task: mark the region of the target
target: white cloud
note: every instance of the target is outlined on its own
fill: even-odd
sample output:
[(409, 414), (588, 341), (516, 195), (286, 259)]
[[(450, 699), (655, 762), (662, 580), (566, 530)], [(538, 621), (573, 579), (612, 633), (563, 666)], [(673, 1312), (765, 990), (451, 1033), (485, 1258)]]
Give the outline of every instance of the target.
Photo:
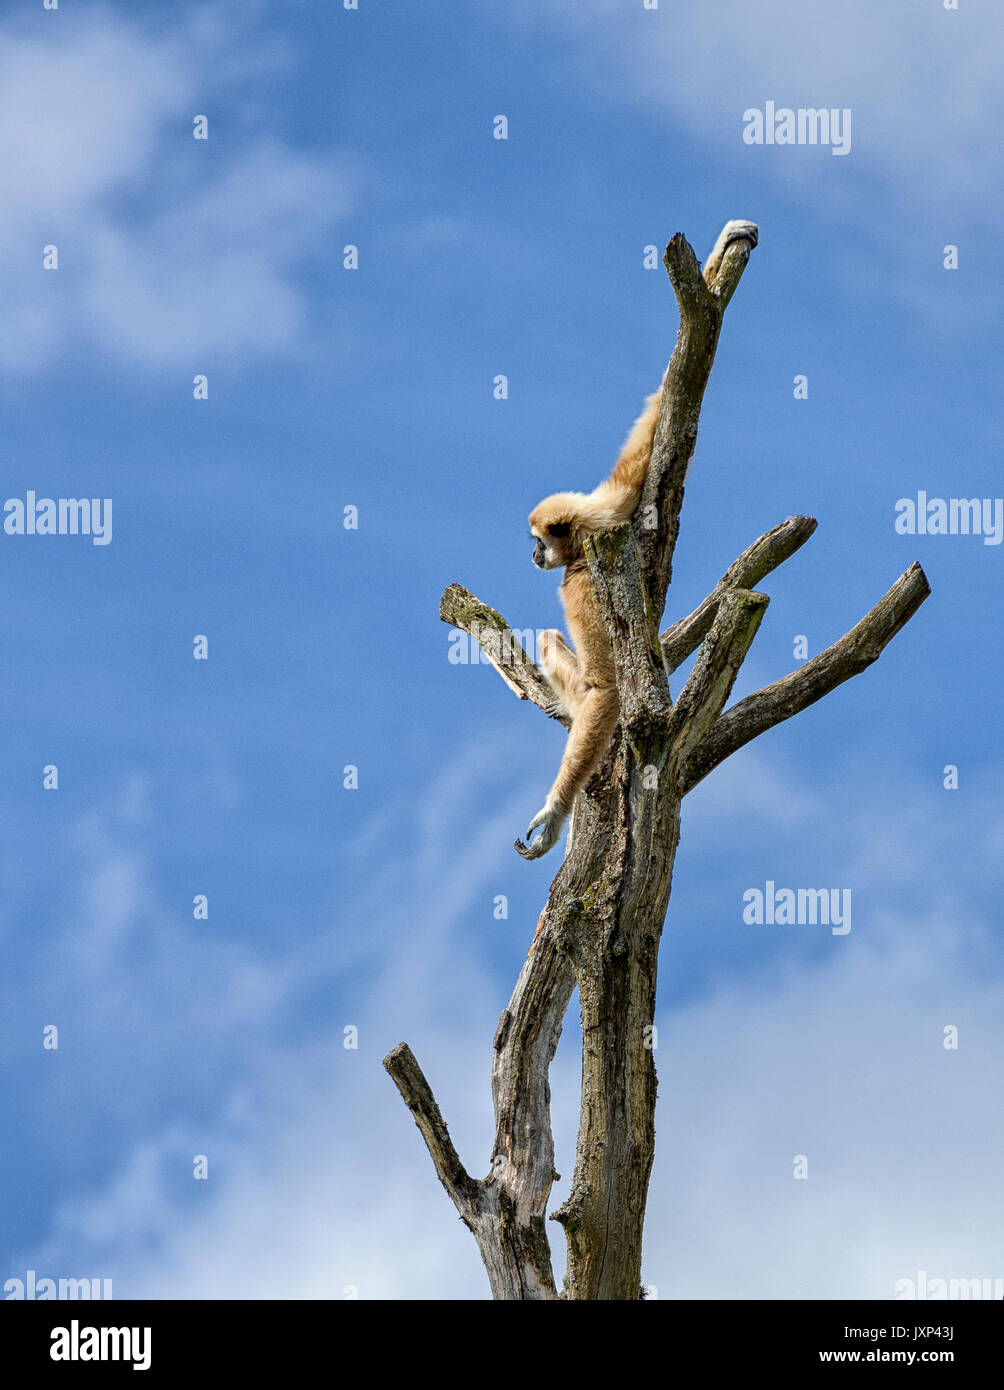
[[(42, 40), (2, 34), (6, 71), (0, 113), (7, 141), (0, 181), (0, 285), (9, 327), (0, 344), (0, 366), (12, 372), (39, 368), (66, 351), (96, 348), (101, 356), (125, 363), (205, 371), (222, 359), (302, 351), (310, 328), (308, 297), (298, 279), (298, 267), (331, 245), (331, 229), (355, 204), (355, 179), (342, 155), (299, 152), (270, 135), (240, 133), (241, 91), (261, 67), (252, 45), (244, 65), (234, 55), (245, 36), (195, 16), (170, 33), (154, 32), (105, 8), (65, 19)], [(192, 140), (192, 116), (202, 112), (209, 75), (215, 100), (207, 144)], [(51, 243), (59, 247), (60, 269), (42, 270), (42, 247)], [(219, 109), (232, 112), (229, 124), (214, 118)]]
[[(658, 1148), (647, 1222), (645, 1277), (665, 1297), (890, 1297), (895, 1281), (925, 1269), (933, 1277), (1003, 1277), (998, 1164), (1004, 1125), (996, 1099), (1003, 1062), (1004, 977), (991, 935), (967, 889), (986, 882), (971, 873), (1002, 827), (990, 788), (972, 788), (970, 811), (945, 826), (920, 792), (893, 808), (854, 807), (854, 780), (845, 770), (819, 797), (807, 824), (846, 819), (848, 841), (862, 846), (852, 881), (876, 906), (816, 962), (773, 966), (737, 981), (735, 973), (691, 1004), (660, 1013)], [(463, 749), (429, 792), (429, 805), (400, 819), (399, 852), (378, 889), (385, 907), (408, 903), (408, 928), (372, 946), (383, 966), (347, 1013), (361, 1031), (357, 1053), (342, 1046), (341, 1022), (256, 1050), (254, 1070), (219, 1101), (209, 1127), (175, 1116), (159, 1135), (139, 1137), (106, 1187), (65, 1201), (43, 1246), (24, 1256), (24, 1265), (58, 1276), (93, 1270), (114, 1279), (118, 1297), (342, 1297), (350, 1285), (364, 1298), (484, 1298), (488, 1290), (474, 1245), (440, 1188), (417, 1132), (378, 1060), (402, 1035), (414, 1045), (471, 1172), (486, 1171), (492, 1132), (488, 1088), (489, 1042), (501, 991), (470, 946), (470, 908), (490, 887), (514, 811), (506, 804), (482, 834), (471, 835), (471, 797), (512, 758), (505, 748), (479, 759)], [(577, 1110), (576, 1025), (572, 1018), (551, 1081), (561, 1183), (552, 1210), (568, 1187)], [(793, 833), (787, 797), (759, 803), (756, 765), (732, 786), (736, 815), (753, 806), (787, 838)], [(321, 940), (272, 983), (278, 994), (294, 995), (304, 975), (340, 958), (339, 940)], [(941, 899), (917, 910), (903, 899), (903, 883), (921, 882), (938, 856), (955, 866)], [(377, 897), (344, 903), (344, 920), (377, 928)], [(190, 960), (159, 962), (158, 981), (192, 976)], [(192, 1157), (210, 1155), (208, 1184), (190, 1178)], [(868, 830), (895, 822), (876, 858)], [(809, 1181), (792, 1179), (794, 1155), (808, 1155)], [(959, 1051), (941, 1046), (946, 1023), (960, 1028)], [(263, 1038), (263, 1016), (252, 1009), (243, 1019)], [(663, 969), (672, 970), (673, 930), (665, 941)], [(722, 943), (709, 936), (708, 951), (722, 956)]]
[[(75, 896), (86, 905), (51, 953), (85, 999), (84, 1017), (74, 1020), (78, 1046), (111, 1018), (145, 1049), (154, 1072), (168, 1061), (179, 1084), (207, 1053), (236, 1060), (241, 1081), (223, 1083), (211, 1125), (174, 1113), (157, 1132), (139, 1135), (103, 1188), (70, 1195), (54, 1210), (48, 1238), (13, 1264), (42, 1271), (94, 1268), (113, 1281), (117, 1297), (341, 1297), (350, 1285), (364, 1298), (401, 1297), (426, 1286), (456, 1297), (483, 1297), (479, 1258), (435, 1178), (413, 1123), (379, 1061), (385, 1050), (407, 1035), (435, 1083), (458, 1143), (476, 1133), (486, 1169), (491, 1120), (485, 1063), (491, 1042), (467, 1045), (497, 1008), (496, 987), (468, 942), (472, 902), (485, 897), (511, 837), (517, 802), (511, 797), (474, 836), (459, 834), (482, 779), (511, 767), (511, 749), (496, 740), (493, 754), (462, 747), (433, 784), (421, 806), (401, 804), (394, 860), (378, 884), (343, 906), (337, 927), (291, 949), (281, 968), (259, 957), (252, 943), (216, 943), (187, 931), (157, 902), (148, 856), (136, 841), (155, 833), (156, 789), (132, 778), (117, 803), (89, 815), (76, 836), (85, 856)], [(340, 1015), (335, 1024), (303, 1029), (295, 1046), (284, 1041), (276, 1019), (323, 975), (375, 964), (385, 962), (365, 994), (355, 998), (340, 985)], [(379, 921), (399, 909), (407, 913), (408, 931), (389, 953)], [(190, 1176), (197, 1152), (209, 1156), (208, 1183)], [(344, 1048), (343, 1024), (359, 1028), (359, 1051)]]
[[(937, 197), (947, 207), (960, 190), (975, 194), (986, 184), (985, 140), (996, 125), (1004, 38), (999, 25), (904, 1), (878, 6), (863, 0), (807, 8), (801, 0), (768, 0), (754, 6), (731, 0), (653, 11), (626, 11), (620, 0), (556, 0), (544, 11), (521, 0), (516, 10), (529, 22), (558, 24), (580, 45), (584, 71), (613, 98), (671, 112), (697, 136), (713, 141), (720, 155), (753, 159), (766, 152), (741, 145), (741, 110), (770, 98), (779, 106), (858, 107), (863, 123), (853, 149), (867, 168), (918, 197)], [(808, 165), (791, 149), (792, 160), (763, 168), (779, 178), (798, 167), (792, 181), (803, 182), (809, 169), (821, 168), (824, 178), (840, 163), (824, 151)], [(938, 165), (939, 187), (927, 188), (923, 170), (932, 161)]]
[[(992, 237), (1000, 209), (1000, 189), (989, 173), (988, 154), (998, 129), (1004, 28), (976, 6), (963, 14), (906, 0), (878, 5), (866, 0), (808, 6), (801, 0), (718, 0), (646, 10), (614, 0), (555, 0), (543, 9), (533, 0), (516, 0), (515, 12), (532, 31), (557, 30), (577, 54), (579, 80), (610, 103), (668, 117), (665, 147), (654, 144), (649, 120), (638, 128), (653, 157), (653, 179), (673, 205), (672, 169), (681, 156), (673, 141), (680, 129), (704, 151), (708, 190), (723, 190), (740, 179), (765, 185), (805, 211), (787, 242), (813, 240), (822, 258), (835, 264), (847, 289), (874, 299), (877, 275), (888, 293), (935, 321), (938, 329), (967, 327), (982, 293), (979, 283), (953, 280), (951, 303), (939, 294), (936, 315), (931, 313), (931, 271), (940, 267), (942, 245), (955, 242), (969, 265)], [(779, 107), (851, 108), (852, 150), (839, 159), (819, 147), (746, 146), (742, 141), (743, 112), (770, 99)], [(721, 217), (764, 215), (746, 204), (721, 207)], [(762, 248), (781, 242), (785, 230), (762, 225)]]
[(107, 223), (93, 230), (88, 251), (88, 275), (81, 297), (98, 341), (110, 351), (153, 364), (165, 362), (201, 368), (233, 354), (287, 353), (296, 349), (309, 325), (308, 302), (292, 271), (297, 260), (326, 242), (325, 228), (348, 210), (350, 202), (339, 176), (312, 157), (298, 156), (270, 140), (243, 154), (229, 172), (129, 232)]
[[(924, 1269), (942, 1277), (1003, 1277), (1004, 1216), (999, 1205), (997, 1160), (1004, 1138), (1004, 1120), (994, 1098), (1004, 1059), (999, 1021), (1004, 1011), (1004, 982), (994, 953), (984, 949), (978, 971), (958, 935), (973, 928), (968, 913), (959, 921), (934, 911), (915, 921), (889, 916), (877, 928), (841, 943), (827, 965), (793, 970), (777, 983), (731, 988), (665, 1019), (660, 1030), (660, 1145), (650, 1199), (645, 1274), (664, 1297), (892, 1298), (896, 1281)], [(945, 1050), (942, 1029), (949, 1023), (961, 1028), (959, 1051)], [(808, 1181), (793, 1178), (793, 1160), (801, 1153), (808, 1157)]]
[(147, 172), (164, 128), (190, 111), (198, 85), (195, 66), (179, 38), (151, 39), (104, 8), (84, 19), (50, 28), (44, 40), (26, 39), (8, 31), (4, 34), (5, 80), (0, 95), (0, 118), (5, 135), (5, 157), (0, 173), (0, 194), (5, 225), (20, 229), (22, 225), (84, 209)]

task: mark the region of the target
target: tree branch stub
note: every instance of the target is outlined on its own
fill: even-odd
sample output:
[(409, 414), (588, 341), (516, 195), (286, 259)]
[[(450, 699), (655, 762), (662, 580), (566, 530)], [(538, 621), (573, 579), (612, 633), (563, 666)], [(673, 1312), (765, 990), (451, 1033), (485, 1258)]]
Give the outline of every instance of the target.
[(478, 1184), (467, 1173), (456, 1151), (433, 1093), (415, 1057), (406, 1043), (399, 1043), (383, 1060), (384, 1067), (392, 1078), (423, 1136), (438, 1177), (463, 1218), (470, 1224), (477, 1206)]

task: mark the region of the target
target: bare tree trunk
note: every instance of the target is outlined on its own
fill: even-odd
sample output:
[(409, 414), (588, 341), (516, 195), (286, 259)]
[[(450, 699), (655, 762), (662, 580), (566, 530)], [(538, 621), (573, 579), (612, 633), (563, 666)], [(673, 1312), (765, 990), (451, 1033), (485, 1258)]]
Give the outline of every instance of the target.
[[(873, 662), (930, 591), (920, 566), (913, 564), (869, 614), (833, 646), (789, 675), (722, 712), (769, 601), (751, 588), (796, 551), (816, 529), (812, 517), (792, 517), (758, 539), (736, 560), (702, 604), (659, 636), (683, 498), (683, 486), (724, 313), (757, 239), (752, 227), (749, 237), (729, 244), (710, 288), (687, 241), (678, 233), (667, 246), (665, 263), (679, 303), (682, 322), (667, 373), (646, 486), (634, 523), (594, 537), (586, 546), (590, 573), (614, 652), (621, 719), (609, 751), (576, 803), (566, 852), (513, 994), (495, 1033), (492, 1078), (496, 1134), (489, 1174), (472, 1180), (460, 1162), (427, 1082), (406, 1044), (394, 1048), (384, 1062), (422, 1132), (440, 1179), (478, 1242), (495, 1299), (556, 1299), (545, 1220), (554, 1167), (547, 1078), (572, 990), (578, 985), (582, 1015), (582, 1078), (580, 1123), (571, 1193), (553, 1217), (565, 1229), (568, 1263), (563, 1298), (629, 1300), (640, 1298), (643, 1219), (654, 1153), (656, 1089), (653, 1038), (659, 943), (669, 900), (683, 796), (725, 758), (758, 734), (798, 712)], [(512, 636), (501, 616), (456, 584), (444, 593), (440, 617), (475, 636), (516, 695), (546, 709), (554, 696), (545, 678)], [(700, 645), (699, 656), (676, 702), (671, 701), (668, 676)]]

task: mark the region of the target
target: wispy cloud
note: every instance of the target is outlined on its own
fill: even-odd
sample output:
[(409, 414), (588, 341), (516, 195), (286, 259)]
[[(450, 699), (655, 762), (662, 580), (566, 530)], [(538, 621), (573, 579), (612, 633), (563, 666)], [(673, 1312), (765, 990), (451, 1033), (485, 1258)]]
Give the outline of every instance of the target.
[[(517, 0), (517, 11), (527, 23), (558, 24), (579, 47), (585, 71), (609, 99), (635, 103), (649, 111), (663, 109), (715, 147), (716, 158), (755, 157), (740, 141), (742, 109), (773, 98), (778, 106), (857, 107), (863, 124), (853, 152), (869, 170), (912, 198), (935, 198), (947, 208), (961, 192), (970, 196), (969, 213), (980, 213), (974, 197), (985, 188), (985, 149), (999, 103), (1004, 38), (998, 25), (961, 21), (960, 14), (906, 4), (876, 5), (856, 0), (837, 6), (807, 7), (798, 0), (768, 0), (754, 8), (734, 0), (713, 0), (703, 6), (629, 12), (616, 0), (555, 0), (543, 15), (539, 7)], [(811, 151), (793, 150), (794, 159), (762, 161), (765, 174), (797, 183), (814, 182), (814, 166), (829, 180), (835, 160), (798, 158)], [(918, 173), (926, 162), (938, 166), (939, 186), (932, 190)]]
[[(660, 1145), (650, 1203), (646, 1277), (666, 1297), (893, 1298), (896, 1281), (923, 1269), (943, 1277), (1003, 1277), (1004, 1226), (996, 1159), (1004, 1142), (1004, 1120), (994, 1099), (1004, 1057), (998, 1026), (1004, 1004), (1004, 983), (995, 952), (973, 952), (959, 939), (975, 925), (966, 905), (949, 914), (938, 908), (917, 919), (887, 914), (825, 966), (795, 968), (773, 983), (740, 984), (664, 1019), (660, 1034)], [(943, 1047), (946, 1025), (960, 1028), (958, 1051)], [(794, 1179), (796, 1155), (808, 1159), (808, 1180)]]
[[(761, 182), (804, 212), (801, 239), (823, 237), (827, 257), (836, 257), (845, 287), (873, 296), (877, 270), (887, 290), (944, 327), (965, 325), (981, 293), (978, 282), (959, 277), (952, 282), (953, 302), (931, 304), (931, 275), (945, 243), (962, 244), (967, 264), (980, 255), (998, 220), (1001, 202), (998, 184), (988, 175), (987, 153), (999, 121), (1004, 30), (986, 14), (902, 3), (875, 5), (866, 0), (809, 7), (797, 0), (767, 0), (754, 6), (731, 0), (647, 10), (615, 0), (556, 0), (544, 9), (528, 0), (515, 0), (515, 12), (531, 30), (556, 29), (577, 55), (579, 79), (612, 106), (629, 106), (645, 119), (638, 137), (651, 141), (651, 118), (664, 113), (670, 138), (678, 130), (707, 152), (709, 183), (757, 187)], [(768, 98), (778, 106), (851, 109), (853, 142), (850, 158), (834, 160), (827, 149), (785, 146), (746, 146), (741, 139), (744, 110), (763, 107)], [(656, 181), (672, 166), (672, 146), (652, 169)]]
[[(998, 1276), (1002, 1229), (995, 1162), (1004, 1134), (993, 1096), (1004, 1058), (996, 1027), (1004, 1004), (1004, 978), (978, 905), (956, 898), (915, 913), (897, 908), (904, 876), (919, 877), (944, 838), (920, 794), (900, 833), (876, 860), (865, 841), (853, 880), (876, 906), (824, 959), (784, 961), (747, 979), (721, 978), (702, 998), (659, 1015), (659, 1149), (650, 1200), (645, 1277), (665, 1297), (889, 1297), (895, 1281), (922, 1268), (948, 1276)], [(405, 895), (410, 917), (345, 1015), (359, 1030), (359, 1050), (345, 1049), (340, 1017), (291, 1045), (274, 1034), (206, 1121), (179, 1112), (156, 1132), (136, 1137), (107, 1186), (62, 1202), (43, 1245), (24, 1255), (24, 1264), (63, 1274), (87, 1267), (115, 1279), (118, 1296), (293, 1297), (486, 1297), (476, 1250), (439, 1187), (417, 1133), (378, 1063), (383, 1050), (402, 1033), (416, 1043), (468, 1165), (487, 1168), (491, 1123), (487, 1081), (491, 1024), (508, 981), (494, 981), (470, 949), (468, 908), (495, 873), (492, 849), (509, 826), (510, 808), (470, 830), (470, 796), (493, 768), (463, 752), (429, 791), (429, 805), (401, 817), (404, 844), (380, 889), (386, 905)], [(570, 1021), (551, 1085), (560, 1164), (567, 1188), (577, 1109), (574, 1019)], [(793, 835), (782, 787), (759, 810), (778, 834)], [(345, 924), (373, 922), (376, 903), (364, 893), (342, 904)], [(282, 993), (336, 947), (327, 939), (274, 987)], [(453, 891), (442, 897), (447, 847), (463, 840), (472, 854), (449, 864)], [(108, 866), (98, 872), (127, 906), (136, 890)], [(208, 1183), (190, 1178), (194, 1154), (210, 1156)], [(809, 1181), (795, 1182), (791, 1164), (798, 1153), (809, 1158)], [(960, 1028), (959, 1051), (941, 1046), (947, 1023)], [(980, 794), (969, 830), (985, 827), (987, 808)], [(733, 794), (754, 803), (757, 777)], [(875, 807), (848, 834), (863, 837)], [(1000, 830), (978, 832), (973, 852)], [(672, 922), (663, 959), (673, 952)]]
[[(5, 250), (0, 278), (8, 330), (0, 343), (0, 366), (11, 372), (38, 368), (67, 352), (90, 348), (114, 362), (204, 370), (220, 362), (302, 351), (312, 325), (301, 272), (356, 202), (356, 179), (343, 152), (297, 150), (269, 132), (256, 109), (259, 67), (252, 44), (246, 64), (234, 60), (247, 36), (196, 15), (168, 33), (102, 8), (83, 15), (68, 15), (42, 39), (10, 24), (3, 38), (6, 71), (0, 114), (8, 138), (0, 185), (0, 242)], [(196, 114), (209, 114), (209, 142), (194, 141), (192, 121)], [(44, 245), (58, 246), (59, 270), (42, 269)]]

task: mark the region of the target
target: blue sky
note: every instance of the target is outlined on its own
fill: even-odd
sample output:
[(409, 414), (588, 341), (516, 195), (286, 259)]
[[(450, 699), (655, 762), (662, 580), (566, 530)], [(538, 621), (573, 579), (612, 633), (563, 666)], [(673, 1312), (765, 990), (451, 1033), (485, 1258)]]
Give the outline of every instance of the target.
[[(1001, 1277), (1002, 848), (1000, 713), (1002, 550), (975, 537), (896, 534), (900, 497), (999, 497), (1000, 26), (990, 4), (708, 4), (682, 11), (611, 0), (408, 5), (362, 0), (356, 13), (335, 4), (75, 5), (3, 18), (0, 387), (5, 425), (3, 496), (112, 497), (113, 541), (0, 534), (7, 703), (3, 725), (1, 1270), (113, 1279), (116, 1297), (487, 1297), (486, 1278), (379, 1059), (406, 1038), (425, 1068), (470, 1171), (488, 1171), (490, 1043), (559, 859), (527, 865), (511, 849), (551, 783), (564, 735), (482, 666), (451, 666), (437, 602), (446, 583), (460, 581), (522, 628), (557, 625), (556, 580), (531, 566), (526, 514), (544, 494), (599, 482), (673, 347), (677, 310), (664, 272), (643, 269), (643, 249), (683, 230), (703, 258), (726, 219), (752, 218), (762, 237), (727, 316), (687, 490), (669, 616), (689, 612), (747, 543), (789, 514), (817, 516), (815, 537), (763, 586), (772, 602), (735, 692), (738, 697), (793, 669), (796, 635), (814, 655), (856, 622), (914, 558), (925, 566), (934, 594), (871, 670), (733, 758), (687, 800), (660, 981), (658, 1151), (650, 1198), (644, 1278), (663, 1297), (888, 1297), (904, 1276)], [(742, 893), (765, 884), (851, 889), (852, 931), (743, 923)], [(765, 104), (852, 109), (852, 149), (744, 145), (742, 114)], [(577, 1019), (573, 1003), (552, 1077), (559, 1171), (570, 1175), (577, 1115)], [(209, 895), (209, 921), (192, 919), (194, 894)], [(44, 765), (59, 766), (59, 791), (42, 791)], [(192, 1180), (193, 1155), (208, 1156), (209, 1180)], [(808, 1156), (809, 1181), (792, 1180), (794, 1155)], [(209, 400), (193, 400), (194, 374), (208, 375)]]

